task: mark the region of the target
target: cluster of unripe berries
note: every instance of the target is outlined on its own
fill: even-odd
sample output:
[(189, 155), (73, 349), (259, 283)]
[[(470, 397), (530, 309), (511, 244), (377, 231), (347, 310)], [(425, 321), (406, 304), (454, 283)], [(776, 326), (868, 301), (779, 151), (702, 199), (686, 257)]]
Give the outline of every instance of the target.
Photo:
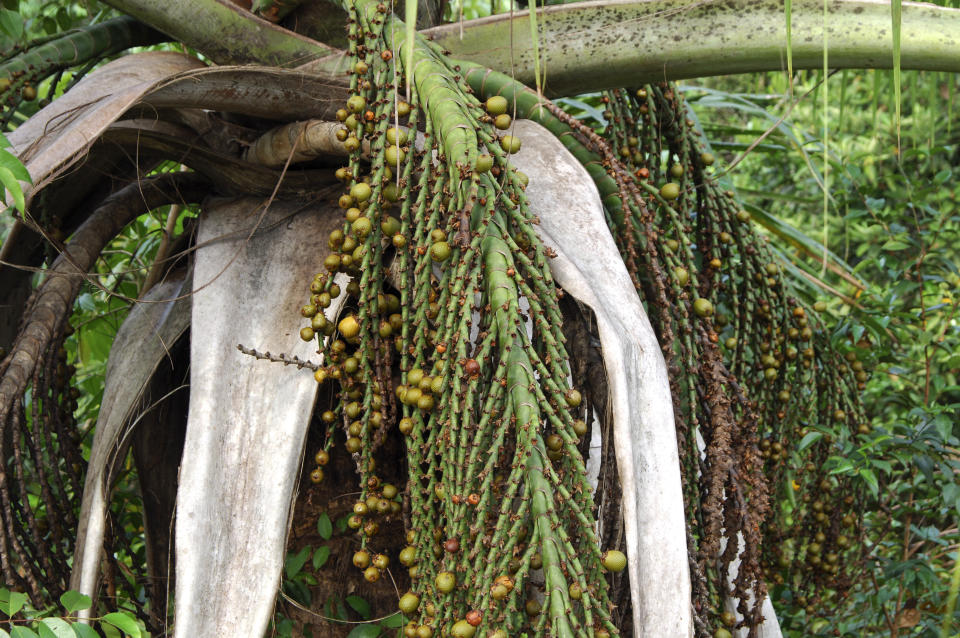
[[(428, 603), (421, 608), (421, 599), (419, 595), (411, 591), (402, 595), (397, 606), (403, 614), (409, 617), (421, 612), (420, 622), (411, 620), (402, 630), (406, 638), (432, 638), (435, 634), (437, 609), (433, 603)], [(445, 629), (443, 635), (455, 638), (473, 638), (479, 625), (483, 622), (483, 610), (471, 609)], [(494, 603), (505, 601), (515, 588), (515, 580), (509, 575), (503, 574), (496, 578), (490, 588), (489, 594)], [(437, 573), (433, 581), (431, 592), (442, 595), (451, 593), (457, 588), (458, 580), (455, 572), (443, 570)], [(605, 569), (612, 572), (622, 571), (627, 565), (626, 555), (616, 550), (608, 550), (602, 555), (601, 562)], [(411, 580), (417, 577), (416, 547), (409, 545), (400, 552), (400, 562), (411, 570)], [(530, 597), (524, 604), (524, 610), (529, 618), (536, 618), (542, 611), (540, 601)], [(457, 539), (447, 539), (437, 551), (455, 553), (461, 549)], [(573, 600), (580, 600), (583, 594), (580, 584), (574, 583), (569, 586), (569, 594)], [(497, 628), (488, 634), (488, 638), (508, 638), (507, 631)], [(531, 568), (540, 569), (543, 565), (537, 555), (531, 562)], [(603, 628), (595, 628), (595, 636), (608, 637), (609, 633)], [(413, 542), (415, 537), (412, 531), (407, 533), (407, 542)]]

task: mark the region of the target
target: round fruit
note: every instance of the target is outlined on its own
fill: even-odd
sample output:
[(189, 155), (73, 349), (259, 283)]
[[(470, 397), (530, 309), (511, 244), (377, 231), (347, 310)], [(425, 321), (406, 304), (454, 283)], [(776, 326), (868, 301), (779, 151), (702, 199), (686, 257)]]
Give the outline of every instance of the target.
[(442, 593), (447, 593), (452, 592), (456, 584), (456, 577), (452, 572), (444, 571), (438, 573), (435, 579), (435, 585), (438, 591)]
[(416, 549), (413, 545), (408, 545), (401, 550), (399, 556), (399, 560), (402, 565), (409, 567), (416, 564)]
[(388, 144), (393, 145), (399, 144), (400, 145), (404, 145), (407, 140), (407, 135), (406, 131), (402, 129), (398, 129), (394, 127), (390, 127), (386, 132), (386, 136)]
[(506, 130), (511, 127), (512, 121), (512, 117), (508, 114), (504, 113), (496, 116), (494, 120), (494, 125), (497, 129), (502, 130)]
[(700, 317), (708, 317), (712, 315), (714, 311), (712, 303), (708, 300), (704, 298), (699, 298), (694, 301), (693, 307), (695, 314)]
[(580, 405), (582, 401), (582, 396), (580, 392), (574, 389), (570, 389), (565, 392), (564, 397), (568, 405), (572, 407), (576, 407)]
[(372, 223), (369, 217), (361, 216), (352, 223), (352, 229), (353, 231), (359, 239), (363, 240), (368, 236), (372, 229)]
[(664, 199), (670, 201), (675, 200), (679, 197), (680, 191), (679, 185), (673, 182), (668, 182), (661, 187), (660, 192), (660, 196)]
[(352, 560), (354, 565), (359, 568), (363, 569), (367, 568), (370, 564), (371, 558), (369, 553), (365, 550), (358, 550), (353, 556)]
[(485, 104), (486, 111), (491, 115), (495, 116), (505, 114), (509, 106), (506, 98), (502, 96), (493, 96), (488, 98)]
[(714, 638), (732, 638), (731, 632), (724, 628), (718, 628), (713, 635)]
[(552, 434), (547, 437), (545, 441), (547, 448), (554, 451), (558, 451), (562, 449), (563, 445), (563, 440), (558, 434)]
[(453, 638), (472, 638), (476, 632), (476, 627), (472, 625), (466, 620), (458, 620), (450, 630), (450, 636)]
[(477, 610), (469, 610), (465, 616), (466, 621), (471, 625), (475, 627), (479, 625), (482, 621), (482, 613)]
[(400, 611), (409, 616), (413, 614), (417, 609), (419, 607), (420, 599), (417, 595), (411, 592), (406, 592), (400, 599), (398, 603), (398, 607)]
[(25, 85), (21, 91), (21, 95), (24, 100), (31, 101), (37, 99), (37, 89), (30, 85)]
[(617, 572), (623, 571), (627, 564), (627, 558), (624, 553), (617, 550), (608, 550), (603, 553), (601, 560), (602, 564), (608, 571)]
[(525, 609), (528, 616), (533, 617), (538, 615), (541, 611), (541, 604), (537, 600), (533, 599), (526, 600)]
[(677, 163), (671, 166), (669, 170), (670, 175), (675, 178), (679, 178), (683, 176), (684, 172), (684, 168), (681, 164)]
[(573, 429), (575, 433), (578, 437), (582, 437), (588, 432), (588, 427), (585, 421), (578, 419), (573, 422)]
[(353, 315), (349, 315), (341, 320), (338, 325), (339, 332), (346, 338), (351, 339), (355, 337), (359, 334), (360, 328), (357, 318)]
[(358, 182), (353, 185), (350, 190), (350, 194), (356, 201), (361, 202), (367, 201), (370, 197), (372, 193), (370, 185), (364, 182)]
[(365, 108), (366, 104), (366, 99), (359, 95), (354, 95), (349, 98), (347, 102), (347, 107), (351, 112), (355, 113), (359, 113)]
[(312, 482), (317, 484), (323, 481), (324, 475), (323, 470), (317, 466), (311, 473), (310, 477)]
[(373, 566), (364, 569), (364, 577), (367, 581), (372, 583), (378, 581), (381, 575), (380, 570)]
[(521, 141), (518, 137), (511, 135), (507, 135), (500, 139), (501, 148), (508, 153), (516, 153), (520, 151), (521, 147)]
[(729, 611), (725, 611), (720, 614), (720, 619), (723, 624), (727, 627), (733, 627), (736, 623), (736, 615)]
[(703, 152), (700, 156), (701, 163), (705, 166), (710, 166), (714, 164), (715, 158), (712, 153), (707, 152)]
[(401, 162), (404, 160), (405, 155), (404, 151), (396, 146), (388, 146), (385, 150), (385, 158), (388, 165), (396, 167)]
[(304, 341), (310, 341), (315, 337), (315, 333), (312, 327), (307, 326), (300, 330), (300, 338)]
[(680, 287), (686, 286), (689, 280), (689, 273), (686, 269), (681, 266), (677, 266), (674, 270), (678, 285), (682, 286)]
[(431, 258), (435, 261), (439, 262), (443, 262), (450, 258), (451, 250), (450, 245), (445, 241), (440, 241), (433, 244), (430, 249)]
[(483, 154), (478, 156), (475, 165), (475, 171), (478, 173), (486, 173), (493, 167), (494, 161), (493, 157), (488, 154)]

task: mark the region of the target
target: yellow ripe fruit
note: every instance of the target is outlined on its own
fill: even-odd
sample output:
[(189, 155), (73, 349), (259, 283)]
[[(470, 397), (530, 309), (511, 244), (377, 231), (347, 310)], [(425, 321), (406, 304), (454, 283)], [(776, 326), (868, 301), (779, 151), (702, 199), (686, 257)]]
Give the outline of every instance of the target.
[(509, 105), (507, 99), (502, 96), (493, 96), (488, 98), (485, 104), (486, 111), (493, 116), (497, 116), (506, 113)]
[(623, 570), (627, 564), (627, 558), (624, 553), (617, 550), (608, 550), (603, 553), (601, 559), (602, 565), (608, 570), (612, 572), (618, 572)]
[(351, 339), (355, 337), (359, 334), (360, 328), (359, 323), (354, 315), (349, 315), (341, 320), (338, 325), (339, 332), (346, 338)]

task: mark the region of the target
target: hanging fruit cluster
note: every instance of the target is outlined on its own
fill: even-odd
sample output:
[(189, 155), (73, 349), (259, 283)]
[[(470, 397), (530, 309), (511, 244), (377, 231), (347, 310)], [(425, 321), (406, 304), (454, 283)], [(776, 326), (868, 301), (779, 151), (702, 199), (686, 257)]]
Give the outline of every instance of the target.
[[(337, 405), (321, 417), (331, 427), (313, 476), (320, 481), (336, 427), (342, 428), (361, 477), (361, 493), (348, 524), (360, 534), (353, 562), (368, 581), (376, 581), (391, 562), (377, 538), (380, 517), (404, 511), (408, 544), (396, 558), (410, 571), (411, 590), (400, 598), (399, 607), (409, 619), (406, 636), (615, 636), (604, 573), (624, 569), (625, 557), (615, 550), (604, 555), (597, 543), (592, 501), (578, 444), (585, 433), (580, 392), (569, 386), (569, 369), (555, 287), (543, 246), (533, 230), (524, 193), (526, 178), (507, 161), (522, 143), (510, 133), (509, 101), (495, 95), (481, 104), (453, 65), (419, 35), (411, 39), (383, 3), (359, 2), (346, 7), (350, 12), (351, 94), (336, 118), (344, 124), (338, 135), (351, 160), (337, 171), (345, 223), (329, 237), (330, 253), (310, 287), (310, 301), (300, 311), (311, 323), (300, 332), (304, 340), (316, 339), (324, 362), (316, 372), (317, 382), (335, 384)], [(406, 439), (408, 476), (405, 490), (380, 481), (374, 455), (394, 426)], [(322, 311), (345, 293), (342, 313), (332, 321)]]
[[(851, 538), (858, 521), (850, 506), (861, 497), (852, 486), (825, 475), (823, 468), (833, 442), (832, 431), (846, 437), (865, 433), (858, 391), (867, 375), (848, 355), (849, 365), (832, 346), (818, 316), (824, 304), (809, 305), (789, 285), (774, 254), (752, 228), (751, 217), (708, 171), (715, 159), (704, 147), (678, 93), (669, 84), (609, 92), (605, 98), (609, 125), (603, 133), (611, 151), (607, 162), (629, 178), (640, 197), (623, 197), (625, 207), (609, 216), (642, 297), (657, 310), (652, 316), (671, 369), (690, 529), (696, 544), (695, 607), (704, 612), (720, 608), (723, 596), (735, 596), (747, 627), (760, 621), (759, 610), (748, 606), (749, 593), (762, 594), (764, 580), (787, 585), (795, 599), (814, 601), (850, 587), (842, 566), (858, 560)], [(722, 617), (711, 623), (702, 612), (697, 633), (708, 635), (736, 625), (736, 618)], [(731, 562), (742, 561), (731, 592), (725, 582)], [(736, 534), (742, 534), (744, 544), (738, 556)], [(780, 505), (770, 513), (769, 501)]]
[[(823, 472), (838, 437), (869, 434), (858, 393), (868, 376), (852, 351), (841, 358), (818, 318), (823, 303), (808, 304), (783, 276), (782, 267), (751, 224), (751, 217), (709, 172), (716, 158), (706, 150), (680, 96), (667, 84), (605, 94), (607, 128), (599, 134), (505, 75), (471, 64), (461, 63), (468, 82), (477, 90), (504, 95), (519, 115), (533, 119), (551, 131), (585, 167), (598, 187), (611, 231), (650, 315), (668, 363), (686, 496), (696, 630), (698, 637), (727, 635), (737, 626), (756, 631), (767, 581), (785, 585), (783, 597), (812, 612), (820, 600), (842, 595), (851, 584), (846, 570), (860, 559), (854, 538), (860, 517), (849, 506), (864, 500), (862, 489)], [(737, 599), (738, 615), (719, 611), (729, 598)], [(734, 562), (740, 562), (731, 587), (727, 578)]]

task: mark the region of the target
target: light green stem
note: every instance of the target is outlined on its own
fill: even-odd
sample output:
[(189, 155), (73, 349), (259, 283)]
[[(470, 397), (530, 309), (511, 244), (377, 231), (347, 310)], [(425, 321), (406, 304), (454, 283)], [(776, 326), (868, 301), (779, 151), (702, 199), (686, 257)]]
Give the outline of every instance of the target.
[(335, 50), (319, 42), (299, 35), (260, 18), (225, 0), (165, 0), (161, 3), (154, 0), (105, 0), (107, 4), (145, 23), (200, 52), (218, 64), (254, 64), (291, 67), (335, 52)]

